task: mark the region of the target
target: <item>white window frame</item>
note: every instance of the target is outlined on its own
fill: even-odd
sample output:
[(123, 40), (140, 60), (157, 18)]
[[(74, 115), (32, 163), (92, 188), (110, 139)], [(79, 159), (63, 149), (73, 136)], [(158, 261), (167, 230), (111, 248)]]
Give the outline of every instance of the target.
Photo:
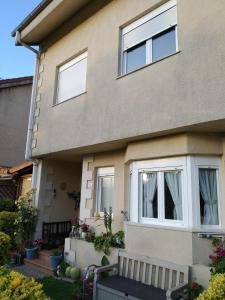
[[(87, 59), (88, 55), (88, 51), (86, 51), (81, 54), (70, 60), (66, 63), (63, 64), (57, 68), (57, 77), (56, 84), (57, 84), (55, 100), (55, 104), (59, 104), (71, 99), (72, 99), (79, 96), (80, 95), (86, 92), (87, 87), (87, 83), (86, 81), (85, 89), (83, 92), (76, 94), (71, 97), (67, 98), (63, 100), (61, 100), (58, 98), (59, 88), (59, 78), (60, 72), (64, 71), (74, 65), (85, 59)], [(86, 80), (87, 74), (87, 70), (86, 68), (85, 76), (85, 80)]]
[[(131, 186), (130, 213), (131, 221), (138, 223), (148, 224), (152, 224), (168, 226), (181, 227), (187, 226), (188, 218), (188, 207), (186, 207), (187, 202), (186, 199), (186, 186), (184, 183), (186, 179), (186, 160), (185, 156), (180, 158), (173, 158), (156, 160), (135, 162), (131, 164), (132, 173)], [(182, 198), (182, 204), (183, 220), (171, 220), (165, 219), (164, 202), (164, 175), (163, 173), (168, 171), (181, 171)], [(139, 174), (144, 171), (157, 172), (157, 176), (158, 188), (157, 190), (158, 194), (158, 219), (154, 218), (146, 218), (140, 217), (140, 206), (139, 197), (139, 189), (138, 180)]]
[[(120, 71), (121, 75), (124, 75), (128, 73), (127, 70), (127, 51), (128, 51), (137, 45), (138, 45), (138, 43), (131, 47), (132, 48), (124, 49), (124, 35), (142, 25), (148, 21), (158, 16), (174, 6), (177, 6), (177, 1), (175, 0), (171, 0), (157, 8), (149, 13), (121, 29), (121, 66)], [(152, 39), (153, 39), (155, 35), (152, 36), (146, 40), (139, 43), (147, 42), (146, 43), (146, 65), (153, 63), (152, 56)], [(176, 49), (175, 53), (179, 51), (178, 44), (178, 37), (177, 24), (171, 24), (170, 27), (165, 28), (159, 33), (162, 33), (167, 30), (174, 27), (175, 29), (175, 37)], [(136, 69), (130, 72), (132, 72), (139, 69), (139, 68)], [(158, 32), (157, 35), (159, 34)]]
[[(115, 181), (115, 175), (114, 177), (115, 170), (114, 172), (114, 167), (99, 167), (97, 168), (96, 177), (96, 212), (98, 212), (102, 217), (104, 214), (104, 212), (102, 211), (100, 211), (101, 203), (100, 204), (101, 198), (100, 180), (103, 177), (113, 177)], [(113, 206), (113, 203), (112, 204)]]
[[(209, 156), (201, 157), (203, 156), (184, 156), (182, 157), (132, 162), (130, 166), (130, 180), (131, 184), (130, 191), (130, 197), (129, 201), (130, 221), (136, 223), (157, 225), (180, 228), (187, 228), (198, 231), (207, 231), (221, 229), (221, 203), (222, 199), (221, 178), (221, 158)], [(218, 211), (219, 225), (202, 225), (200, 215), (199, 177), (198, 172), (199, 168), (212, 168), (217, 170), (217, 181), (218, 203)], [(176, 171), (174, 170), (181, 171), (182, 198), (183, 220), (168, 220), (164, 218), (165, 210), (165, 202), (164, 195), (159, 194), (164, 192), (164, 178), (162, 173), (168, 171)], [(157, 176), (158, 186), (157, 193), (158, 191), (158, 219), (154, 218), (140, 218), (141, 210), (141, 205), (139, 199), (139, 173), (143, 171), (158, 172)]]
[[(199, 157), (190, 157), (190, 161), (192, 170), (193, 182), (192, 186), (193, 190), (192, 204), (193, 206), (194, 227), (202, 230), (205, 231), (213, 229), (220, 229), (222, 225), (221, 222), (221, 209), (222, 193), (221, 184), (222, 180), (221, 175), (222, 177), (221, 166), (221, 161), (222, 160), (217, 157), (201, 157), (197, 156)], [(207, 225), (201, 224), (200, 211), (200, 199), (199, 176), (199, 171), (200, 167), (202, 169), (206, 168), (207, 169), (216, 169), (217, 180), (217, 184), (218, 206), (218, 214), (219, 224), (217, 225)]]

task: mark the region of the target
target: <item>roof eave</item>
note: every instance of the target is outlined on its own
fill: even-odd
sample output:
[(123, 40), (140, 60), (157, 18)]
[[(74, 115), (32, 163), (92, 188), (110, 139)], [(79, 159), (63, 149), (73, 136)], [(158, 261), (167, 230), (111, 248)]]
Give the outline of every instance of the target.
[(40, 4), (22, 21), (11, 33), (11, 36), (14, 37), (16, 36), (16, 32), (18, 31), (20, 32), (29, 24), (34, 20), (34, 18), (48, 6), (50, 2), (54, 1), (52, 0), (42, 0)]

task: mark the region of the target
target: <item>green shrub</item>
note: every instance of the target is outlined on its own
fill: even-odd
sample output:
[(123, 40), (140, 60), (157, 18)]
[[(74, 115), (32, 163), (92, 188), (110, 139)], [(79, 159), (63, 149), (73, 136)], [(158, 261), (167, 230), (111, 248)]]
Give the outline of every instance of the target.
[(95, 237), (94, 240), (94, 247), (96, 251), (102, 251), (107, 255), (111, 254), (110, 253), (110, 249), (111, 247), (118, 248), (123, 248), (125, 247), (124, 242), (124, 232), (122, 231), (118, 231), (118, 232), (114, 234), (110, 233), (103, 233), (100, 235)]
[(1, 212), (0, 213), (0, 231), (1, 231), (7, 234), (11, 237), (12, 241), (14, 240), (15, 222), (15, 221), (17, 214), (16, 212), (11, 212), (3, 211)]
[(33, 278), (31, 279), (19, 273), (14, 271), (10, 271), (10, 270), (4, 267), (0, 267), (0, 299), (5, 300), (51, 300), (44, 293), (42, 288), (42, 284), (37, 282)]
[(11, 199), (0, 199), (0, 212), (3, 211), (13, 211), (15, 206), (15, 200)]
[(196, 299), (197, 300), (224, 300), (225, 298), (225, 274), (215, 274), (217, 275), (212, 275), (210, 281), (208, 289), (202, 292)]
[(17, 216), (15, 221), (16, 227), (16, 240), (17, 244), (22, 243), (27, 240), (32, 240), (34, 235), (37, 221), (37, 210), (33, 205), (32, 201), (32, 197), (34, 190), (29, 191), (31, 192), (26, 193), (26, 195), (22, 196), (16, 201), (17, 211)]
[(2, 265), (6, 263), (8, 257), (10, 246), (11, 248), (11, 240), (9, 236), (10, 235), (5, 234), (4, 232), (0, 232), (0, 265)]

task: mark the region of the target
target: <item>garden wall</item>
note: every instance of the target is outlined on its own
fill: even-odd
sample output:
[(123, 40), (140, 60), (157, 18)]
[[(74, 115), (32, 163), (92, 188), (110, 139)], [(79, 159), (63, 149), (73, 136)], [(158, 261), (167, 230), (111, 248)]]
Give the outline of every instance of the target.
[[(82, 269), (92, 264), (94, 264), (100, 266), (102, 257), (104, 254), (103, 252), (99, 252), (95, 251), (93, 243), (89, 243), (83, 240), (80, 240), (72, 238), (66, 238), (65, 245), (65, 259), (73, 263), (78, 267)], [(108, 257), (110, 263), (117, 263), (118, 251), (118, 249), (111, 249), (111, 253)]]

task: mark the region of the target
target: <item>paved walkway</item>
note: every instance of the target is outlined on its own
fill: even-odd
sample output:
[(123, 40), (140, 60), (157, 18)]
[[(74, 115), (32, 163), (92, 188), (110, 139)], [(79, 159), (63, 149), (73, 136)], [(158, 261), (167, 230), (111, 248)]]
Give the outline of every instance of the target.
[(32, 277), (39, 279), (43, 278), (44, 277), (49, 276), (49, 275), (29, 266), (23, 265), (19, 266), (13, 267), (13, 270), (17, 271), (25, 275), (25, 276)]

